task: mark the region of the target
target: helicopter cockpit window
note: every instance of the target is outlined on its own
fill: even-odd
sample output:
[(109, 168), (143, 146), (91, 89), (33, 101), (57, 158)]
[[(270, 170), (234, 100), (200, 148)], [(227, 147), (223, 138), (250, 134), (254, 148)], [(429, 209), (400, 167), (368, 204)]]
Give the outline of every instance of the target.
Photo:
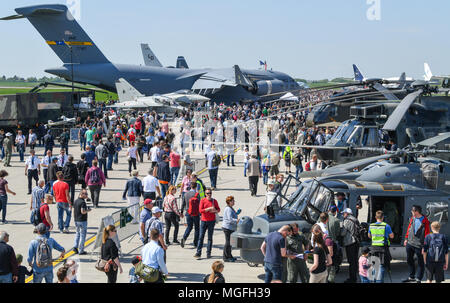
[(439, 166), (433, 163), (428, 163), (424, 162), (426, 163), (422, 163), (422, 169), (421, 167), (423, 177), (423, 181), (426, 188), (429, 189), (433, 190), (437, 190), (438, 182)]
[(335, 135), (335, 138), (342, 141), (347, 142), (348, 139), (353, 132), (355, 128), (355, 127), (359, 122), (355, 120), (354, 121), (348, 122), (341, 125), (338, 129)]
[(363, 127), (359, 126), (357, 126), (347, 141), (347, 143), (358, 145), (360, 144), (360, 142), (363, 130)]
[(437, 221), (442, 224), (448, 223), (448, 203), (442, 202), (428, 202), (426, 205), (426, 215), (428, 219), (430, 222)]
[(299, 186), (295, 193), (291, 196), (292, 198), (290, 203), (285, 204), (282, 208), (288, 211), (297, 215), (300, 215), (303, 211), (306, 205), (306, 202), (310, 192), (312, 183), (310, 182), (304, 182)]
[(309, 217), (313, 222), (317, 222), (319, 218), (321, 212), (327, 212), (330, 206), (334, 200), (333, 192), (326, 187), (316, 181), (315, 180), (315, 185), (315, 189), (310, 197), (308, 207), (308, 213)]
[(374, 146), (378, 146), (379, 142), (379, 138), (378, 133), (376, 128), (365, 128), (364, 131), (362, 142), (362, 146), (370, 146), (370, 147)]

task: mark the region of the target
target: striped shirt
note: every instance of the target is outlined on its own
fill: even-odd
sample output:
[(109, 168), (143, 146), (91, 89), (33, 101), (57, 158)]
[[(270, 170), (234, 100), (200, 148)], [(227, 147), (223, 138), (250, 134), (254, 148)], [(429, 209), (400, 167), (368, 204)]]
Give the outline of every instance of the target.
[(41, 205), (41, 201), (43, 200), (45, 195), (44, 188), (38, 187), (40, 186), (35, 186), (32, 191), (32, 208), (35, 209), (39, 209)]
[(167, 195), (164, 200), (164, 212), (169, 213), (169, 212), (173, 212), (175, 213), (179, 216), (181, 215), (178, 208), (177, 202), (175, 196), (171, 195)]

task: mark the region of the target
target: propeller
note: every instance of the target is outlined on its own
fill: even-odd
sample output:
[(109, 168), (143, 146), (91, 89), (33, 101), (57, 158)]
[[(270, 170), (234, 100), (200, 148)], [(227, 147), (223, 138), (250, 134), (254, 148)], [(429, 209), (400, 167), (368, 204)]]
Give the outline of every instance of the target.
[(383, 126), (383, 130), (388, 131), (395, 131), (400, 123), (405, 114), (409, 108), (416, 99), (417, 97), (423, 93), (423, 89), (420, 89), (416, 91), (407, 95), (395, 109), (394, 111), (389, 117), (387, 121)]

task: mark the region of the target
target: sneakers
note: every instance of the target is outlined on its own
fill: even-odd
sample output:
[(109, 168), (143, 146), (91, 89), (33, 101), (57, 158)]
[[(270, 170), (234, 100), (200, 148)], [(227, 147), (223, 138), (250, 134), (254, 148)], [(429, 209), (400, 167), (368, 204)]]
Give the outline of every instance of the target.
[(206, 258), (209, 259), (211, 258), (211, 254), (207, 254)]
[(66, 234), (70, 233), (69, 232), (69, 230), (67, 228), (62, 231), (62, 232)]
[(74, 247), (72, 250), (73, 250), (75, 254), (79, 254), (79, 253), (78, 249)]
[(406, 279), (402, 280), (403, 283), (414, 282), (416, 282), (416, 279), (414, 278), (409, 277)]
[(180, 244), (183, 249), (185, 245), (185, 240), (183, 237)]
[(80, 255), (87, 255), (87, 252), (85, 251), (83, 251), (78, 254)]
[(197, 254), (195, 254), (194, 257), (196, 259), (200, 259), (201, 257), (201, 255)]
[(178, 240), (174, 240), (173, 243), (174, 244), (181, 244)]

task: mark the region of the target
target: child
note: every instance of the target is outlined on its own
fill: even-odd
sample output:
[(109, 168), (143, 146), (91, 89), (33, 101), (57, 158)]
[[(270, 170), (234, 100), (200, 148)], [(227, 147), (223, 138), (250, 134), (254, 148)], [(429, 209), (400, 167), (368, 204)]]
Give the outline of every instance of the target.
[(359, 273), (361, 281), (361, 283), (370, 283), (370, 281), (368, 278), (368, 270), (371, 266), (368, 261), (368, 256), (370, 251), (369, 247), (364, 247), (362, 251), (362, 254), (359, 259)]
[(29, 272), (28, 270), (25, 266), (21, 266), (22, 260), (23, 262), (23, 257), (21, 254), (17, 254), (16, 257), (17, 262), (18, 266), (18, 279), (16, 283), (25, 283), (25, 275), (30, 276), (33, 274), (33, 270), (32, 268)]
[(140, 283), (142, 279), (143, 278), (141, 278), (135, 274), (135, 272), (137, 264), (141, 262), (141, 258), (138, 256), (137, 256), (133, 258), (131, 262), (133, 266), (130, 270), (129, 273), (130, 283)]
[(423, 252), (424, 262), (426, 266), (426, 272), (428, 283), (431, 283), (434, 277), (437, 283), (444, 281), (444, 272), (448, 267), (448, 241), (447, 237), (443, 234), (439, 233), (441, 226), (439, 222), (435, 221), (431, 223), (431, 227), (432, 233), (426, 236), (424, 242)]

